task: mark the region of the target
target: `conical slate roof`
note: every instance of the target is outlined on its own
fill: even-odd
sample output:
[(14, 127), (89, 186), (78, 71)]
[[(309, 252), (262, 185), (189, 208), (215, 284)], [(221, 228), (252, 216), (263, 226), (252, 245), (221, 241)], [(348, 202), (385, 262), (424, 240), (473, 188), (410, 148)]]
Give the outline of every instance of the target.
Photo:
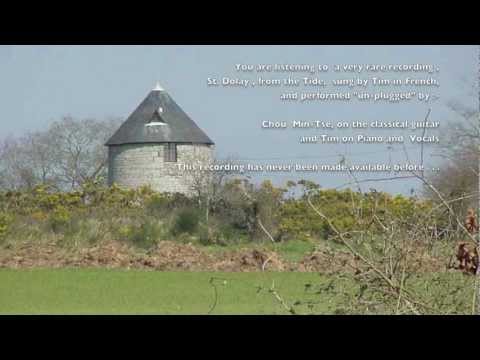
[(186, 143), (215, 144), (174, 101), (165, 90), (157, 85), (108, 141), (105, 145), (109, 146), (113, 145), (147, 143), (161, 143), (165, 142)]

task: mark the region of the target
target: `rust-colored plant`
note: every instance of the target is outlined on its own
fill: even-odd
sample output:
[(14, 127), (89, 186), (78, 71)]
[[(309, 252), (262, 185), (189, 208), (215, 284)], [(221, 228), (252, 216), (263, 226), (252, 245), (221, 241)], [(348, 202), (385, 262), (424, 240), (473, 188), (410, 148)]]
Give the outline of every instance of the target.
[[(461, 270), (466, 273), (475, 275), (477, 271), (479, 264), (479, 256), (476, 244), (474, 244), (467, 242), (459, 242), (457, 249), (457, 254), (456, 256), (459, 263), (457, 269)], [(474, 235), (478, 233), (479, 229), (477, 218), (474, 209), (468, 209), (467, 214), (465, 221), (465, 227), (470, 234)]]

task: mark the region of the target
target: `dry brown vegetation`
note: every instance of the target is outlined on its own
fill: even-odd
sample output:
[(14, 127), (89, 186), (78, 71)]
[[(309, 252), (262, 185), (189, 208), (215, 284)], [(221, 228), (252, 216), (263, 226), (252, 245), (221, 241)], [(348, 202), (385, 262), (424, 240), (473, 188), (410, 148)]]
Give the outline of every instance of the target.
[(192, 244), (181, 244), (169, 241), (162, 241), (155, 247), (143, 253), (128, 245), (117, 242), (109, 242), (94, 246), (80, 249), (65, 249), (52, 244), (39, 245), (35, 244), (24, 244), (14, 248), (6, 249), (0, 253), (0, 267), (15, 268), (33, 268), (37, 267), (50, 268), (77, 267), (95, 267), (135, 269), (149, 269), (163, 271), (262, 271), (262, 266), (267, 258), (271, 258), (265, 268), (272, 271), (297, 270), (294, 264), (289, 263), (270, 251), (262, 251), (254, 249), (233, 250), (220, 253), (213, 253)]

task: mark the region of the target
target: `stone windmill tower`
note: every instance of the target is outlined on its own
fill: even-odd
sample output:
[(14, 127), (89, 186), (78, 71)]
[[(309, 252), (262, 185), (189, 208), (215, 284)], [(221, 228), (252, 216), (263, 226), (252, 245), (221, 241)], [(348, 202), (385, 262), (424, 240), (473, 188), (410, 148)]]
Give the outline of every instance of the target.
[(164, 192), (191, 194), (192, 190), (192, 173), (183, 169), (181, 165), (206, 165), (213, 161), (213, 153), (214, 143), (190, 118), (175, 102), (165, 90), (157, 82), (157, 85), (107, 142), (108, 150), (108, 185), (116, 184), (121, 187), (134, 188), (144, 185), (150, 185), (155, 191)]

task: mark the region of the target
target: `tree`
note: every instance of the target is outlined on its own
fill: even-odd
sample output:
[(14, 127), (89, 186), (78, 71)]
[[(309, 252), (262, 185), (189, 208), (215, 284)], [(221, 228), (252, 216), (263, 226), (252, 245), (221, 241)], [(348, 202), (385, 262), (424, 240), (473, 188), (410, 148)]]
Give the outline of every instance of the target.
[[(480, 135), (479, 116), (478, 110), (469, 108), (457, 102), (451, 102), (447, 104), (455, 113), (459, 115), (460, 120), (447, 124), (444, 130), (442, 142), (438, 146), (438, 152), (436, 155), (442, 159), (440, 170), (431, 174), (425, 178), (442, 196), (445, 200), (451, 202), (451, 206), (455, 213), (462, 217), (466, 214), (466, 209), (470, 207), (477, 207), (478, 203), (479, 183)], [(429, 185), (425, 189), (425, 195), (435, 201), (439, 202), (438, 194), (435, 193)]]
[(18, 190), (24, 188), (28, 188), (34, 185), (35, 181), (35, 177), (33, 173), (33, 170), (25, 160), (25, 153), (23, 150), (20, 139), (10, 138), (3, 141), (0, 146), (0, 187), (4, 189)]
[(104, 180), (106, 174), (107, 154), (107, 150), (104, 144), (118, 126), (118, 120), (114, 119), (103, 121), (91, 119), (76, 120), (70, 117), (65, 117), (61, 121), (53, 123), (48, 132), (49, 136), (52, 140), (53, 152), (53, 158), (55, 162), (55, 171), (57, 178), (57, 182), (62, 188), (73, 189), (88, 181), (99, 179)]
[(49, 185), (59, 190), (72, 190), (86, 182), (95, 180), (104, 181), (106, 176), (107, 150), (104, 144), (120, 124), (120, 119), (95, 120), (91, 119), (82, 119), (78, 120), (71, 117), (65, 117), (58, 121), (54, 122), (47, 130), (28, 133), (18, 138), (13, 137), (3, 140), (0, 146), (0, 188), (7, 189), (20, 189), (31, 188), (37, 185)]

